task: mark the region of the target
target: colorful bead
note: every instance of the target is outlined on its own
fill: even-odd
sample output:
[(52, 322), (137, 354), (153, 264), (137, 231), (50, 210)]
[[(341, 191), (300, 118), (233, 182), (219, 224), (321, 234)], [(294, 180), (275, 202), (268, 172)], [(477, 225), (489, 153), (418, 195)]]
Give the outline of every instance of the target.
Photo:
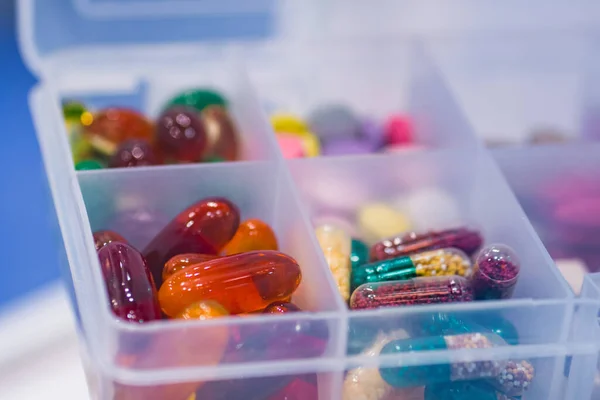
[(445, 276), (443, 277), (434, 277), (416, 278), (405, 280), (363, 284), (354, 290), (350, 299), (350, 308), (355, 309), (369, 309), (382, 307), (403, 306), (457, 302), (468, 302), (473, 300), (473, 293), (469, 283), (465, 278), (458, 276)]
[(350, 295), (350, 263), (351, 237), (343, 230), (333, 225), (323, 225), (315, 228), (315, 234), (330, 269), (334, 277), (338, 289), (343, 299), (347, 301)]
[(494, 299), (505, 299), (511, 297), (517, 282), (520, 270), (520, 262), (513, 250), (507, 246), (503, 245), (491, 245), (481, 250), (477, 257), (472, 280), (472, 284), (476, 298), (481, 300)]

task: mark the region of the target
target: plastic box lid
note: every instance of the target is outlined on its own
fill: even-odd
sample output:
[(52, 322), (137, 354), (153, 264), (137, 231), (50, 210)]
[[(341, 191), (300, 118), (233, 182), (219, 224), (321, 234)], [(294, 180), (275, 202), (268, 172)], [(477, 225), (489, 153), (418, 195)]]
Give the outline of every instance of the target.
[[(206, 51), (207, 60), (215, 60), (223, 51), (224, 43), (243, 44), (247, 51), (249, 43), (263, 43), (272, 39), (296, 40), (311, 39), (321, 40), (343, 37), (422, 35), (447, 35), (502, 30), (567, 29), (586, 29), (595, 27), (600, 19), (600, 3), (594, 0), (555, 1), (541, 0), (507, 0), (500, 2), (493, 0), (379, 0), (376, 8), (370, 1), (354, 0), (19, 0), (18, 9), (20, 46), (24, 60), (30, 69), (39, 76), (47, 73), (52, 64), (78, 64), (86, 61), (97, 63), (132, 58), (151, 47), (153, 57), (169, 56), (175, 47), (186, 47), (182, 51)], [(128, 50), (121, 52), (107, 52), (119, 48)]]

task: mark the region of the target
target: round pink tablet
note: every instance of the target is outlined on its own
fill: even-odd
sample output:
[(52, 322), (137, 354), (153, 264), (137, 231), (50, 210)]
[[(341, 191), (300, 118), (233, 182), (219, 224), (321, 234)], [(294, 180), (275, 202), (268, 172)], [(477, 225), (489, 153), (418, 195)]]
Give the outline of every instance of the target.
[(388, 118), (384, 125), (384, 134), (386, 143), (390, 145), (413, 143), (413, 124), (409, 117), (398, 114), (394, 114)]
[(301, 158), (306, 156), (303, 146), (301, 138), (297, 136), (286, 134), (278, 133), (276, 136), (281, 150), (283, 154), (284, 158), (288, 159), (293, 158)]

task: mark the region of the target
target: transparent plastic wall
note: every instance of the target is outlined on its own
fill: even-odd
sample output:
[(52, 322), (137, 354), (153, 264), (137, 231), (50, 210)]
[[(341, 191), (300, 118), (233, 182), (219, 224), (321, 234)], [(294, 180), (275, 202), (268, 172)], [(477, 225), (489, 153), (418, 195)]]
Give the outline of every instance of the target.
[[(422, 371), (471, 363), (504, 366), (511, 360), (526, 360), (536, 371), (527, 395), (527, 400), (561, 400), (574, 389), (577, 377), (565, 374), (571, 356), (580, 355), (583, 369), (597, 350), (590, 336), (577, 336), (570, 327), (583, 314), (486, 148), (480, 146), (444, 75), (430, 56), (431, 48), (419, 40), (370, 37), (351, 42), (342, 30), (321, 41), (309, 36), (282, 48), (277, 41), (249, 45), (249, 49), (196, 43), (193, 29), (202, 10), (187, 0), (164, 21), (160, 32), (147, 28), (152, 13), (133, 16), (124, 11), (114, 22), (110, 10), (131, 10), (128, 2), (78, 0), (66, 14), (55, 7), (59, 1), (26, 1), (27, 6), (44, 5), (20, 16), (30, 26), (41, 62), (30, 42), (25, 57), (42, 70), (43, 81), (31, 94), (31, 107), (63, 235), (84, 345), (83, 357), (93, 399), (187, 400), (194, 391), (197, 398), (278, 400), (291, 390), (302, 399), (356, 399), (357, 391), (371, 391), (371, 380), (354, 385), (350, 380), (357, 368), (375, 369), (375, 384), (382, 384), (377, 368), (415, 368)], [(292, 299), (304, 312), (282, 316), (229, 317), (210, 321), (160, 321), (139, 325), (121, 323), (112, 316), (91, 234), (97, 229), (127, 229), (139, 248), (184, 207), (206, 196), (226, 196), (240, 207), (242, 218), (258, 217), (273, 225), (283, 251), (299, 260), (304, 280)], [(363, 204), (429, 190), (442, 191), (458, 205), (453, 222), (479, 228), (486, 243), (502, 242), (514, 248), (523, 263), (521, 277), (511, 300), (351, 311), (340, 296), (313, 231), (314, 217), (334, 210), (351, 217)], [(60, 104), (63, 99), (80, 99), (94, 107), (118, 104), (138, 109), (154, 118), (167, 99), (182, 88), (202, 86), (217, 88), (230, 100), (232, 114), (242, 136), (242, 162), (83, 171), (74, 171)], [(390, 112), (407, 112), (415, 121), (415, 136), (424, 149), (407, 154), (320, 158), (286, 161), (280, 153), (264, 107), (273, 104), (303, 114), (325, 101), (347, 101), (359, 111), (381, 117)], [(432, 330), (453, 335), (447, 324), (468, 327), (470, 332), (492, 337), (489, 331), (504, 331), (497, 345), (478, 349), (422, 349), (411, 352), (381, 355), (371, 347), (381, 338), (415, 341), (429, 340)], [(253, 39), (263, 38), (273, 31), (271, 1), (256, 1), (252, 23), (244, 25)], [(121, 224), (124, 215), (141, 211), (153, 217), (142, 229)], [(152, 41), (179, 22), (184, 22), (181, 37), (163, 37), (155, 48)], [(226, 347), (222, 354), (215, 354), (215, 343), (234, 336), (241, 346)], [(112, 34), (124, 26), (132, 27), (130, 43)], [(420, 400), (423, 396), (422, 382), (405, 389)], [(77, 10), (87, 17), (62, 26), (60, 19), (76, 15)], [(325, 29), (317, 18), (315, 25), (307, 24), (295, 40), (315, 26)], [(201, 20), (223, 29), (219, 17)], [(336, 2), (326, 2), (323, 10), (334, 11)], [(178, 21), (177, 14), (190, 9), (190, 16)], [(43, 15), (50, 16), (42, 24), (33, 23)], [(227, 39), (227, 28), (216, 36)], [(313, 332), (308, 339), (297, 332)]]

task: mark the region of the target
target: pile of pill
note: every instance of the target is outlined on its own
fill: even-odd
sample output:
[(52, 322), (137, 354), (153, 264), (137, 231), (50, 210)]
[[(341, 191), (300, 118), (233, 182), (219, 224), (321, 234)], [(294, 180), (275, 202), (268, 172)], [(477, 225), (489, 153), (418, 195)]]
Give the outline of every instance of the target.
[[(426, 189), (405, 199), (390, 201), (372, 201), (357, 207), (353, 217), (349, 209), (335, 211), (335, 207), (328, 207), (313, 219), (315, 233), (340, 294), (352, 310), (357, 310), (507, 299), (512, 296), (518, 281), (521, 264), (514, 250), (503, 244), (485, 245), (483, 236), (479, 230), (460, 224), (458, 208), (449, 201), (444, 191), (436, 189)], [(522, 395), (529, 387), (535, 376), (535, 369), (528, 360), (473, 360), (467, 357), (449, 363), (372, 368), (359, 367), (346, 372), (342, 398), (383, 400), (402, 399), (444, 399), (465, 400), (473, 398), (510, 399)], [(350, 327), (348, 353), (376, 357), (393, 354), (437, 350), (488, 349), (516, 344), (516, 329), (508, 322), (495, 322), (483, 327), (431, 309), (429, 320), (421, 314), (412, 322), (409, 315), (387, 327)], [(444, 216), (419, 218), (424, 212), (421, 200), (434, 196)], [(413, 208), (406, 212), (407, 204), (413, 204)], [(435, 229), (436, 223), (443, 228)]]
[(239, 135), (235, 124), (228, 110), (228, 101), (219, 93), (210, 89), (195, 89), (181, 93), (168, 101), (162, 113), (153, 121), (138, 111), (122, 107), (112, 107), (89, 111), (83, 103), (72, 101), (63, 103), (63, 111), (76, 170), (146, 166), (179, 163), (228, 161), (237, 160), (240, 156)]
[(369, 117), (361, 117), (346, 106), (334, 104), (325, 104), (315, 108), (307, 117), (306, 120), (294, 114), (288, 113), (274, 113), (271, 117), (271, 122), (281, 150), (285, 158), (292, 158), (313, 157), (319, 155), (331, 156), (342, 155), (355, 155), (379, 152), (405, 152), (421, 148), (415, 143), (414, 132), (411, 119), (407, 116), (400, 114), (392, 114), (385, 120), (381, 122)]
[[(279, 251), (278, 241), (274, 231), (266, 222), (255, 218), (241, 221), (237, 206), (225, 198), (214, 197), (201, 200), (178, 213), (141, 251), (132, 246), (119, 232), (107, 230), (95, 232), (93, 236), (112, 312), (121, 320), (131, 323), (145, 324), (164, 319), (191, 320), (206, 320), (218, 318), (250, 318), (255, 314), (274, 315), (293, 313), (303, 311), (291, 300), (302, 279), (302, 270), (294, 258)], [(173, 352), (177, 365), (202, 361), (206, 364), (249, 361), (259, 359), (271, 360), (275, 359), (317, 357), (325, 351), (329, 335), (327, 324), (321, 321), (292, 321), (257, 328), (252, 325), (243, 325), (234, 330), (225, 325), (219, 325), (209, 329), (210, 346), (197, 346), (187, 343), (185, 352)], [(292, 376), (274, 381), (261, 399), (284, 399), (294, 387), (304, 393), (316, 393), (316, 383), (309, 378)], [(227, 396), (230, 391), (241, 390), (235, 385), (213, 382), (209, 384), (175, 385), (177, 393), (160, 393), (161, 398), (185, 398), (191, 394), (199, 399), (213, 398), (205, 394), (215, 390), (214, 385), (221, 385), (221, 395)], [(157, 349), (149, 348), (147, 354), (152, 354)], [(189, 340), (193, 338), (182, 336), (181, 340)], [(129, 356), (134, 360), (141, 355)], [(123, 391), (133, 390), (124, 386)]]

